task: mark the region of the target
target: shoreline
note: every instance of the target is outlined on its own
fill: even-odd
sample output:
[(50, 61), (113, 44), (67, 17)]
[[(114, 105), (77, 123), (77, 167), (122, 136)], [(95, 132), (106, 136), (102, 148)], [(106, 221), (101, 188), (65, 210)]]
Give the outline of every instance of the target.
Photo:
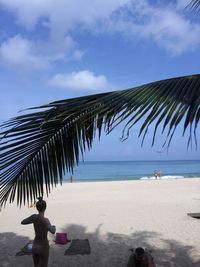
[(164, 177), (177, 177), (179, 176), (182, 178), (162, 178), (162, 176), (161, 177), (161, 178), (156, 179), (152, 176), (148, 177), (147, 179), (142, 178), (132, 179), (122, 179), (116, 180), (112, 179), (102, 180), (95, 179), (87, 180), (82, 179), (76, 180), (75, 176), (72, 180), (72, 182), (70, 180), (70, 178), (66, 180), (65, 178), (62, 182), (63, 184), (67, 183), (98, 183), (105, 182), (105, 183), (110, 182), (123, 182), (123, 181), (127, 182), (144, 181), (166, 181), (183, 180), (200, 179), (200, 174), (199, 176), (183, 177), (181, 175), (165, 175)]

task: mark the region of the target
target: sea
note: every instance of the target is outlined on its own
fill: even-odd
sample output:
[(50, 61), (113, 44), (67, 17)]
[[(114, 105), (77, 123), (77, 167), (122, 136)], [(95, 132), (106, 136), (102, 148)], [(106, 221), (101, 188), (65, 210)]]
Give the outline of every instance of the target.
[(200, 160), (175, 160), (171, 161), (94, 161), (80, 162), (78, 166), (74, 170), (73, 174), (69, 174), (65, 175), (64, 181), (69, 183), (72, 176), (72, 182), (83, 182), (106, 181), (112, 181), (135, 180), (151, 180), (155, 179), (154, 173), (155, 171), (160, 173), (160, 179), (182, 179), (187, 178), (200, 177)]

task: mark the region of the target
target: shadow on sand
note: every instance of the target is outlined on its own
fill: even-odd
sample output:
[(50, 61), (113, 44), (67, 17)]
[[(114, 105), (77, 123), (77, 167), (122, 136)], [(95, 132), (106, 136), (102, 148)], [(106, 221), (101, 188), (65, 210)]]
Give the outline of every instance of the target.
[[(163, 239), (157, 232), (135, 232), (128, 236), (115, 233), (109, 233), (105, 236), (100, 236), (100, 231), (101, 225), (99, 225), (95, 232), (91, 233), (87, 232), (84, 226), (72, 224), (74, 225), (68, 225), (62, 230), (68, 233), (70, 239), (80, 239), (89, 238), (91, 249), (91, 255), (82, 255), (64, 256), (64, 251), (70, 245), (55, 245), (51, 239), (50, 243), (51, 245), (49, 263), (49, 267), (119, 267), (125, 267), (127, 263), (130, 253), (129, 249), (138, 246), (142, 246), (152, 250), (153, 255), (158, 267), (173, 267), (177, 266), (184, 267), (196, 267), (200, 266), (200, 260), (194, 260), (194, 254), (198, 254), (192, 246), (186, 246), (175, 240), (169, 240)], [(32, 257), (30, 256), (24, 256), (16, 257), (15, 254), (29, 241), (29, 237), (16, 235), (15, 233), (10, 232), (0, 233), (0, 267), (22, 267), (33, 266)], [(154, 240), (153, 244), (157, 245), (152, 245), (152, 240)], [(49, 239), (53, 238), (51, 235)], [(157, 243), (155, 241), (156, 238)]]

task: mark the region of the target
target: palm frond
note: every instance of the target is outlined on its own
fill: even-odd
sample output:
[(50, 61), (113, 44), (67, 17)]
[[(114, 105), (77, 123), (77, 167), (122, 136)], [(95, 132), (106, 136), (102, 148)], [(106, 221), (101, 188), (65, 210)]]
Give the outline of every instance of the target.
[(188, 8), (192, 10), (200, 10), (200, 0), (193, 0), (188, 4), (187, 8)]
[(8, 201), (12, 203), (16, 197), (18, 205), (35, 200), (38, 195), (49, 194), (51, 188), (62, 182), (66, 171), (72, 172), (75, 165), (78, 164), (80, 157), (87, 149), (91, 149), (96, 133), (101, 137), (102, 128), (108, 133), (125, 120), (126, 122), (123, 134), (123, 139), (129, 135), (131, 129), (137, 122), (142, 120), (139, 136), (144, 139), (150, 126), (154, 127), (152, 146), (156, 138), (157, 129), (161, 128), (161, 133), (166, 132), (167, 136), (166, 145), (169, 146), (174, 133), (181, 121), (184, 121), (183, 134), (189, 128), (189, 143), (193, 134), (197, 142), (196, 131), (200, 116), (200, 75), (194, 75), (190, 76), (180, 77), (154, 82), (130, 89), (99, 94), (58, 101), (45, 105), (31, 109), (24, 115), (19, 116), (8, 121), (1, 125), (0, 162), (0, 169), (1, 173), (0, 182), (0, 205), (4, 204)]

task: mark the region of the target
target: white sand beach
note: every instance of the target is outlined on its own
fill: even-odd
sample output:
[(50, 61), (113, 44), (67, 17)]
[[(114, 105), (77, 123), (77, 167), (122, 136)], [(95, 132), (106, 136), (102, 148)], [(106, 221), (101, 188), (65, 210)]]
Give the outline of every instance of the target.
[[(64, 251), (68, 246), (55, 245), (53, 241), (54, 236), (49, 233), (50, 247), (50, 251), (49, 266), (68, 267), (121, 267), (126, 266), (130, 253), (129, 249), (139, 246), (146, 247), (152, 251), (157, 266), (169, 267), (173, 266), (188, 267), (195, 267), (200, 266), (200, 220), (189, 217), (186, 213), (193, 212), (200, 212), (200, 178), (193, 179), (136, 181), (106, 182), (76, 183), (67, 183), (55, 188), (46, 200), (47, 204), (46, 216), (50, 219), (51, 223), (57, 225), (57, 232), (67, 232), (70, 239), (89, 239), (91, 250), (91, 255), (81, 255), (65, 256)], [(36, 212), (35, 208), (28, 208), (27, 206), (19, 208), (14, 204), (8, 204), (0, 213), (0, 267), (20, 266), (25, 267), (33, 265), (31, 256), (24, 256), (16, 257), (15, 255), (28, 241), (34, 237), (33, 225), (20, 225), (22, 219)]]

